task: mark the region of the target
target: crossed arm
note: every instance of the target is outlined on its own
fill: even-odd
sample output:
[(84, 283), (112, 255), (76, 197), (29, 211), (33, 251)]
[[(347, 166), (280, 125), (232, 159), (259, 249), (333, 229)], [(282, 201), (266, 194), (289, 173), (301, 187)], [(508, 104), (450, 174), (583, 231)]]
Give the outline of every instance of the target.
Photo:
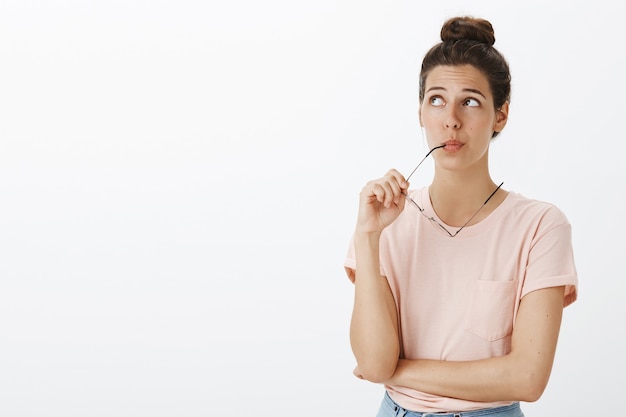
[(395, 303), (386, 279), (379, 274), (378, 256), (370, 256), (378, 251), (378, 238), (356, 240), (355, 247), (357, 258), (361, 262), (356, 272), (355, 287), (355, 297), (350, 330), (350, 340), (357, 363), (355, 374), (359, 377), (373, 382), (406, 387), (437, 395), (476, 401), (536, 401), (542, 394), (549, 379), (555, 354), (562, 316), (564, 287), (552, 287), (531, 292), (521, 300), (512, 336), (510, 353), (503, 356), (480, 360), (457, 362), (415, 359), (399, 359), (399, 333)]
[(427, 360), (399, 360), (393, 374), (385, 383), (391, 385), (399, 385), (438, 395), (476, 401), (522, 401), (531, 402), (539, 399), (547, 385), (553, 364), (563, 309), (563, 287), (554, 287), (531, 292), (522, 299), (512, 336), (512, 350), (506, 355), (482, 360), (459, 362), (451, 362)]

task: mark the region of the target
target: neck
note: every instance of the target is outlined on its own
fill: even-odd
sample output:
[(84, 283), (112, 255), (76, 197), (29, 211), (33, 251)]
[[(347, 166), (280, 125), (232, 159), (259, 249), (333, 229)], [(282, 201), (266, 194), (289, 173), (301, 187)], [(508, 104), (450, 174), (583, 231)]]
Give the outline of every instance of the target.
[(467, 172), (461, 173), (436, 173), (429, 191), (432, 205), (439, 218), (451, 226), (463, 226), (475, 213), (476, 215), (468, 225), (478, 223), (489, 215), (502, 201), (507, 194), (501, 188), (494, 194), (485, 206), (481, 207), (498, 186), (491, 178), (488, 172), (484, 171), (473, 175)]

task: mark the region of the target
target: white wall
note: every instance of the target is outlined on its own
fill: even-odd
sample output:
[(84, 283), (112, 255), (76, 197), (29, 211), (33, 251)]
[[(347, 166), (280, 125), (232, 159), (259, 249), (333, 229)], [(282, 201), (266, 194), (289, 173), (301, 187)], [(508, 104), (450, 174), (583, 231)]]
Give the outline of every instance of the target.
[[(488, 17), (496, 28), (496, 45), (510, 60), (514, 79), (510, 123), (492, 148), (492, 176), (510, 190), (556, 203), (572, 221), (580, 288), (579, 301), (566, 309), (553, 376), (542, 400), (524, 406), (528, 416), (591, 415), (596, 409), (619, 410), (624, 390), (619, 378), (626, 372), (623, 293), (624, 179), (624, 31), (617, 3), (604, 0), (591, 2), (485, 1), (293, 1), (107, 0), (9, 0), (0, 2), (0, 416), (206, 416), (250, 414), (286, 416), (375, 415), (383, 388), (355, 379), (347, 334), (353, 292), (341, 266), (354, 220), (358, 192), (365, 181), (394, 167), (407, 172), (425, 152), (417, 122), (417, 75), (422, 55), (437, 41), (442, 21), (457, 13)], [(426, 167), (419, 181), (430, 179)]]

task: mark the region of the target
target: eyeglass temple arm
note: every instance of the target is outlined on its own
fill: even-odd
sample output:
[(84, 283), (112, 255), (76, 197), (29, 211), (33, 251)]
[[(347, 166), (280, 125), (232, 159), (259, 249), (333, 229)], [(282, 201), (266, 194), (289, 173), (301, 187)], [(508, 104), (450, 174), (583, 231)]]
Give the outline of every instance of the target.
[(407, 183), (411, 177), (419, 167), (430, 154), (436, 149), (445, 147), (447, 145), (441, 145), (439, 146), (433, 147), (424, 157), (409, 175), (406, 179)]
[(487, 203), (493, 196), (501, 187), (503, 184), (503, 182), (501, 182), (498, 186), (490, 195), (485, 201), (483, 204), (483, 206), (487, 204)]

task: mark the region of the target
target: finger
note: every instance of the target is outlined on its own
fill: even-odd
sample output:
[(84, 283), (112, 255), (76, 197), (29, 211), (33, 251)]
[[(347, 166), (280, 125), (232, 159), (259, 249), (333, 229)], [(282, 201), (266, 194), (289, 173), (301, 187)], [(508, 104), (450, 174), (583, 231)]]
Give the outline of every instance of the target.
[(388, 172), (385, 176), (377, 180), (370, 181), (363, 190), (363, 195), (367, 197), (372, 197), (386, 208), (390, 208), (394, 204), (399, 204), (403, 199), (403, 183), (406, 184), (403, 176), (398, 172), (393, 170)]
[(387, 180), (385, 184), (388, 194), (388, 203), (387, 207), (389, 207), (392, 202), (397, 205), (403, 198), (404, 188), (403, 190), (402, 182), (407, 182), (402, 179), (398, 181), (398, 177), (393, 175), (388, 175), (386, 178)]
[(394, 169), (392, 169), (387, 172), (386, 176), (392, 178), (396, 181), (400, 188), (401, 193), (402, 192), (406, 192), (408, 190), (409, 184), (407, 180), (405, 178), (401, 173)]
[(383, 178), (376, 183), (375, 188), (376, 195), (378, 200), (384, 207), (389, 208), (395, 199), (394, 191), (394, 187), (387, 178)]
[(372, 191), (375, 196), (376, 196), (376, 200), (387, 208), (389, 203), (393, 198), (391, 187), (390, 187), (383, 181), (379, 181), (374, 184)]

